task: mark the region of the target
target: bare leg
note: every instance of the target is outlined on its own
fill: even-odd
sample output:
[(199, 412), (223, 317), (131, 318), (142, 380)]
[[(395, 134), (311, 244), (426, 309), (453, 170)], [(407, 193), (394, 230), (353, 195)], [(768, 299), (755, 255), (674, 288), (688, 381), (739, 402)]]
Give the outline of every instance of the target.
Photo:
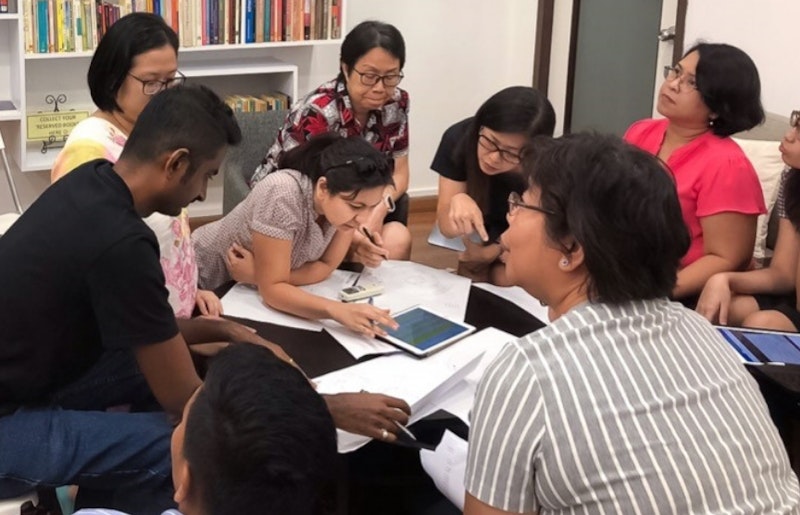
[(758, 311), (746, 317), (742, 325), (745, 327), (768, 329), (793, 332), (797, 330), (790, 320), (786, 316), (780, 312), (775, 310), (766, 310), (762, 311)]
[(760, 309), (754, 297), (749, 295), (734, 295), (729, 306), (728, 321), (728, 325), (733, 326), (743, 326), (745, 319), (750, 315), (759, 311)]
[(381, 234), (385, 248), (389, 251), (389, 258), (395, 260), (410, 260), (412, 239), (409, 229), (399, 222), (391, 222), (384, 225), (382, 229)]

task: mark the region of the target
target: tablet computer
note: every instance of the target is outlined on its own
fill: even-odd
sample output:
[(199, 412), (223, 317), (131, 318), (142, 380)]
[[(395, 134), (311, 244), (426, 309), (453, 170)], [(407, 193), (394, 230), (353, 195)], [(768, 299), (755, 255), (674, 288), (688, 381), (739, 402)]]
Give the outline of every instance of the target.
[(416, 306), (392, 315), (399, 325), (397, 330), (385, 328), (387, 335), (380, 338), (418, 357), (428, 356), (444, 348), (476, 330), (474, 326), (468, 324), (451, 320), (426, 308)]
[(759, 329), (728, 327), (717, 326), (717, 329), (731, 346), (739, 353), (744, 362), (757, 364), (762, 363), (776, 363), (800, 365), (800, 333), (792, 333)]

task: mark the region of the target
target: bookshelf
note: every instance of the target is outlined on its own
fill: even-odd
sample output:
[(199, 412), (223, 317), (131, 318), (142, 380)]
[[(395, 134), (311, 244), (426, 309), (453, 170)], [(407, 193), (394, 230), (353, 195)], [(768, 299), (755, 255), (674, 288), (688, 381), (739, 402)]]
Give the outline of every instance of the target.
[[(0, 15), (0, 129), (6, 141), (12, 168), (24, 173), (34, 172), (42, 173), (50, 170), (59, 149), (51, 149), (42, 154), (42, 142), (26, 140), (27, 128), (26, 115), (54, 110), (45, 100), (46, 95), (63, 93), (68, 98), (62, 110), (95, 110), (86, 83), (86, 75), (93, 51), (38, 53), (26, 53), (25, 21), (21, 12), (25, 3), (19, 0), (11, 3), (11, 12)], [(278, 57), (284, 54), (297, 57), (297, 52), (284, 49), (306, 48), (309, 53), (318, 45), (341, 45), (341, 39), (278, 41), (252, 43), (230, 43), (200, 46), (181, 47), (179, 54), (179, 69), (187, 76), (187, 83), (203, 84), (211, 88), (224, 98), (229, 95), (259, 95), (272, 91), (279, 91), (289, 95), (292, 101), (298, 99), (298, 80), (299, 68), (297, 64), (282, 60)], [(222, 214), (222, 179), (209, 184), (207, 201), (190, 206), (190, 216), (210, 216)], [(339, 16), (343, 21), (345, 3), (341, 0), (335, 0), (340, 7)], [(265, 0), (270, 1), (294, 2), (303, 0)], [(265, 142), (265, 152), (269, 143)]]

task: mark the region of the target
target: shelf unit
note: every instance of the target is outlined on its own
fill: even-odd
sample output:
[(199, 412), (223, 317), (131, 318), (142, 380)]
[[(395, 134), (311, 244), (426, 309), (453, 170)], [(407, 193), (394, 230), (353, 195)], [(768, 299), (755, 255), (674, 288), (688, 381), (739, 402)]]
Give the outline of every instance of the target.
[[(27, 127), (26, 114), (52, 111), (54, 106), (46, 104), (45, 97), (50, 94), (65, 94), (68, 98), (62, 109), (95, 110), (86, 83), (86, 75), (93, 52), (30, 54), (24, 52), (24, 32), (22, 16), (16, 12), (0, 15), (0, 102), (11, 101), (13, 109), (0, 109), (0, 129), (5, 139), (12, 166), (21, 172), (44, 172), (51, 168), (59, 149), (52, 149), (43, 154), (41, 142), (26, 142)], [(300, 48), (312, 49), (317, 46), (340, 45), (342, 39), (213, 45), (181, 48), (179, 54), (179, 68), (187, 77), (189, 83), (202, 83), (224, 97), (231, 94), (258, 95), (272, 91), (280, 91), (291, 96), (292, 102), (298, 98), (298, 65), (275, 58), (283, 49)], [(210, 184), (207, 201), (189, 206), (191, 216), (210, 216), (222, 214), (222, 180)], [(341, 20), (346, 19), (345, 2), (341, 3)], [(347, 33), (342, 25), (342, 34)], [(269, 143), (265, 141), (265, 152)]]

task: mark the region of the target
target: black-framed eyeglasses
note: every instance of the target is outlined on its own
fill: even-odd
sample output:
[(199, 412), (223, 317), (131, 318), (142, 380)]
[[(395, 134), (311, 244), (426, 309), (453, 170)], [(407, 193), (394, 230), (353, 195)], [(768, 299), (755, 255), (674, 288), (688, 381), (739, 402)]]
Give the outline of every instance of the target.
[(480, 146), (490, 153), (498, 153), (501, 159), (505, 162), (512, 165), (518, 165), (522, 159), (522, 155), (506, 150), (502, 149), (491, 139), (483, 133), (479, 133), (478, 140)]
[(524, 208), (546, 214), (552, 215), (556, 214), (553, 211), (523, 202), (522, 196), (516, 192), (511, 192), (508, 197), (508, 214), (513, 216), (520, 208)]
[(153, 79), (147, 80), (142, 79), (130, 73), (127, 74), (129, 75), (142, 84), (142, 90), (145, 95), (152, 96), (157, 94), (166, 89), (185, 84), (186, 79), (185, 75), (178, 70), (173, 78), (165, 80), (157, 80)]
[(800, 110), (794, 110), (791, 112), (789, 125), (797, 131), (800, 132)]
[(684, 70), (678, 65), (674, 65), (670, 66), (665, 66), (663, 72), (664, 78), (668, 81), (673, 81), (678, 78), (679, 84), (679, 89), (685, 86), (691, 90), (696, 90), (697, 88), (696, 78), (692, 75), (686, 74)]
[(385, 87), (395, 87), (401, 82), (404, 77), (402, 72), (393, 74), (381, 75), (370, 72), (361, 72), (354, 68), (352, 70), (359, 75), (360, 81), (363, 85), (369, 86), (373, 86), (377, 84), (377, 82), (382, 81)]

